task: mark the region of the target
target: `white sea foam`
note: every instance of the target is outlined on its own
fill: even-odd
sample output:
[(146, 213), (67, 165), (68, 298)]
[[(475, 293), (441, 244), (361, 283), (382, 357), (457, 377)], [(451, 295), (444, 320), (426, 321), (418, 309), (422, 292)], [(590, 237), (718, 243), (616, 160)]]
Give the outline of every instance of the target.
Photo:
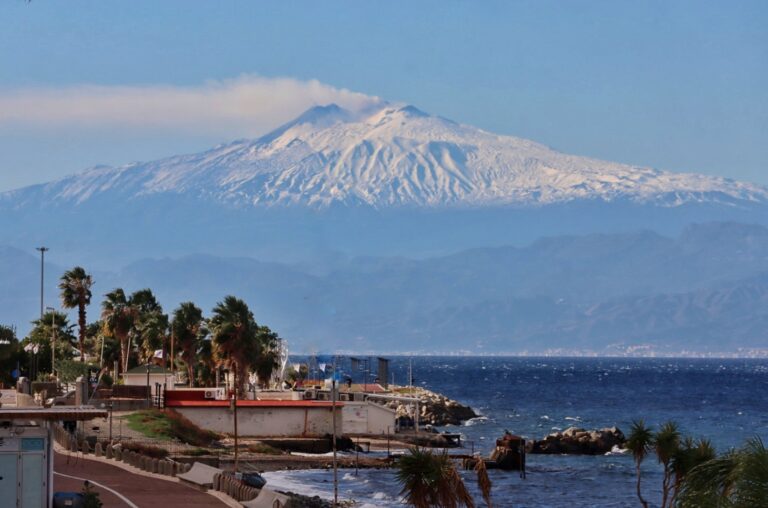
[(464, 426), (471, 426), (484, 422), (488, 420), (488, 418), (484, 416), (480, 416), (478, 417), (472, 418), (464, 422)]
[(282, 471), (276, 472), (266, 472), (262, 475), (267, 481), (270, 488), (292, 492), (311, 497), (318, 496), (328, 500), (329, 491), (311, 486), (313, 485), (323, 484), (316, 481), (307, 481), (308, 477), (314, 479), (325, 476), (327, 472), (323, 470), (306, 470), (301, 472), (286, 472)]
[(625, 448), (621, 448), (620, 446), (616, 445), (614, 445), (610, 451), (605, 453), (604, 455), (608, 456), (619, 455), (624, 455), (630, 452), (629, 451), (629, 450)]
[[(290, 452), (291, 455), (309, 457), (333, 457), (333, 451), (325, 453), (316, 453), (294, 452)], [(341, 452), (337, 451), (337, 456), (343, 457), (347, 456), (351, 456), (355, 454), (348, 452)]]

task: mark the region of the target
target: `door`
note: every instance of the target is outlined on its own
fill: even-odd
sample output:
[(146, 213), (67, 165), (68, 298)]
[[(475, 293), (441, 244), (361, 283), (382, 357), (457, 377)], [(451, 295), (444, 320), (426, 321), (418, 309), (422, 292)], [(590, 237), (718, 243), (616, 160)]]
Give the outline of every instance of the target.
[(16, 499), (17, 493), (17, 483), (18, 451), (0, 453), (0, 499), (5, 501)]
[(21, 477), (21, 501), (20, 508), (45, 508), (47, 501), (47, 494), (48, 490), (45, 463), (45, 440), (42, 438), (23, 438), (21, 441), (21, 451), (19, 455), (19, 466)]

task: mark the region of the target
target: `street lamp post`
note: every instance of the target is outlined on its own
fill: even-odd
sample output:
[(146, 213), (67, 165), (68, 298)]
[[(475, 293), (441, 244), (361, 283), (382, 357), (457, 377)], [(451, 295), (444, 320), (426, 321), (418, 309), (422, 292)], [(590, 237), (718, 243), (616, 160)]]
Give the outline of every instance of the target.
[(336, 427), (336, 401), (337, 397), (336, 392), (336, 381), (335, 377), (336, 373), (334, 368), (334, 377), (332, 380), (332, 430), (333, 434), (332, 439), (333, 463), (333, 483), (334, 497), (333, 504), (334, 508), (338, 506), (338, 475), (337, 452), (337, 441), (336, 436), (337, 432)]
[(237, 474), (239, 467), (239, 453), (238, 430), (238, 415), (237, 410), (238, 392), (239, 384), (238, 386), (237, 367), (237, 363), (233, 363), (234, 377), (234, 388), (231, 401), (231, 406), (233, 411), (234, 429), (234, 473)]
[(35, 249), (41, 253), (41, 268), (40, 291), (40, 317), (42, 321), (43, 315), (44, 305), (43, 300), (44, 302), (44, 261), (45, 253), (50, 249), (44, 246), (42, 246)]

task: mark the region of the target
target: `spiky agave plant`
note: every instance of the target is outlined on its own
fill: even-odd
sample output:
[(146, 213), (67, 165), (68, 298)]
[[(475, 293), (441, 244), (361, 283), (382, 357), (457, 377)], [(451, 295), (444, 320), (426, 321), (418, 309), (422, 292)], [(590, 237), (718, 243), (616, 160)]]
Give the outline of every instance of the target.
[(427, 508), (431, 507), (452, 508), (463, 506), (474, 508), (474, 502), (461, 477), (448, 456), (445, 452), (437, 454), (427, 449), (416, 447), (411, 447), (409, 452), (398, 460), (396, 476), (402, 488), (400, 493), (406, 503), (416, 508)]

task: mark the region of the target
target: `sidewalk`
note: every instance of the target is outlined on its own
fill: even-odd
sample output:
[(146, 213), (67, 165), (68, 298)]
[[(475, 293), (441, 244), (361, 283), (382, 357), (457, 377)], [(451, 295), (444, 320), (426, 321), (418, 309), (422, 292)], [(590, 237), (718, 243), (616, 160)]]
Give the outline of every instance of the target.
[(61, 474), (73, 477), (87, 479), (114, 490), (125, 498), (128, 502), (100, 487), (96, 487), (105, 508), (122, 508), (136, 506), (142, 508), (148, 508), (160, 506), (164, 508), (183, 507), (187, 508), (202, 507), (222, 507), (229, 506), (212, 495), (200, 491), (190, 486), (178, 482), (137, 474), (103, 462), (80, 457), (70, 456), (57, 452), (54, 456), (54, 472), (59, 474), (54, 474), (54, 492), (61, 491), (81, 492), (84, 481), (65, 477)]

